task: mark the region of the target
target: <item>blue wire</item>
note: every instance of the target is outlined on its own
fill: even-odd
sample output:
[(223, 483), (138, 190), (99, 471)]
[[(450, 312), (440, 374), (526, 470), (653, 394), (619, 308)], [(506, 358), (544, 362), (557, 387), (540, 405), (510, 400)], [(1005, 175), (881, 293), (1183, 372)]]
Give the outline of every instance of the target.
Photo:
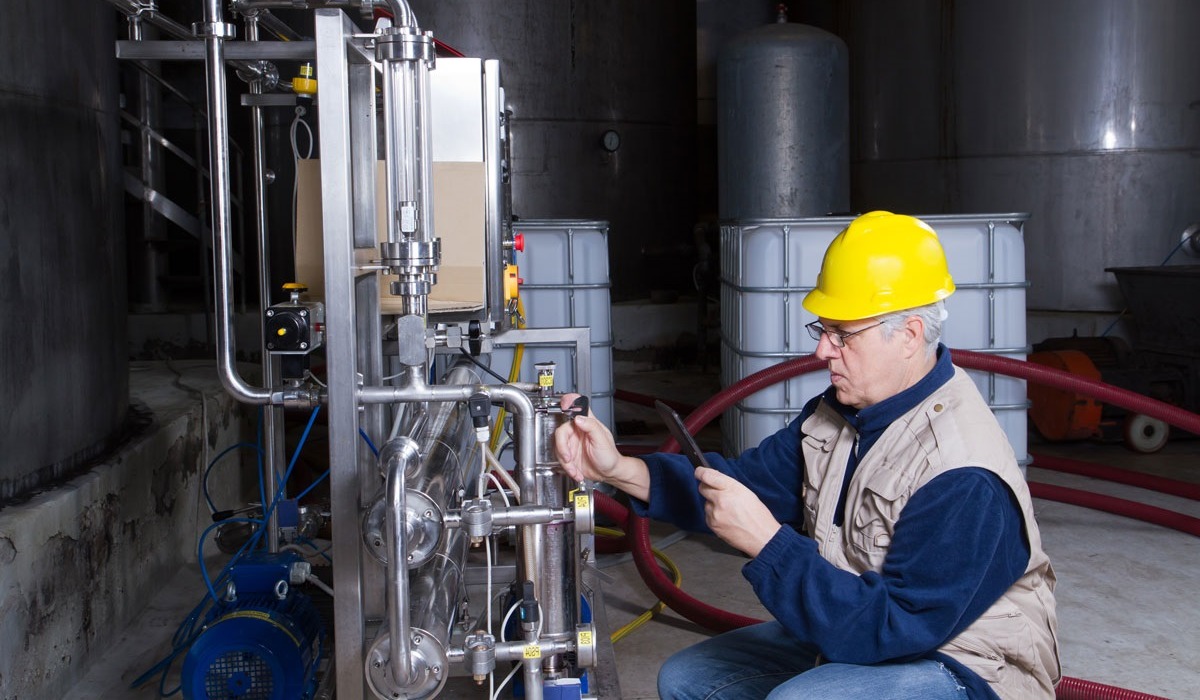
[[(224, 574), (236, 563), (247, 546), (256, 547), (261, 538), (272, 515), (285, 492), (287, 482), (292, 473), (317, 417), (321, 406), (317, 406), (313, 411), (292, 456), (288, 466), (268, 507), (264, 512), (261, 520), (255, 520), (244, 518), (231, 518), (221, 522), (233, 522), (246, 521), (256, 523), (260, 526), (239, 552), (228, 563), (217, 580), (220, 581)], [(198, 556), (201, 566), (201, 572), (210, 595), (215, 603), (220, 603), (219, 598), (203, 564), (203, 544), (208, 533), (222, 523), (215, 523), (207, 528), (202, 534), (198, 548)]]
[[(161, 669), (159, 688), (160, 697), (168, 697), (181, 691), (183, 684), (168, 693), (163, 686), (175, 659), (191, 645), (203, 630), (195, 631), (196, 623), (207, 608), (210, 599), (215, 605), (220, 603), (214, 583), (220, 584), (229, 574), (234, 566), (247, 551), (256, 548), (266, 530), (265, 526), (283, 495), (286, 485), (320, 410), (318, 405), (313, 411), (295, 450), (275, 495), (261, 520), (249, 518), (229, 518), (210, 525), (202, 533), (198, 541), (197, 554), (202, 576), (209, 595), (198, 603), (177, 629), (172, 641), (174, 646), (170, 653), (131, 683), (130, 688), (137, 688)], [(204, 563), (203, 547), (209, 533), (220, 525), (231, 522), (245, 522), (258, 526), (252, 535), (232, 557), (215, 579), (210, 579)], [(258, 453), (260, 496), (265, 504), (265, 486), (263, 479), (262, 420), (262, 410), (260, 406), (258, 431), (258, 445), (242, 444), (237, 446), (255, 447)]]
[(333, 563), (331, 557), (321, 550), (316, 544), (306, 537), (298, 536), (297, 541), (308, 546), (314, 550), (316, 554), (324, 558), (331, 563)]
[(359, 433), (370, 449), (374, 456), (378, 458), (379, 454), (379, 451), (373, 443), (366, 432), (361, 428), (359, 428)]
[(1165, 265), (1174, 255), (1179, 250), (1183, 247), (1183, 245), (1194, 237), (1194, 235), (1186, 238), (1182, 238), (1179, 242), (1166, 257), (1159, 266)]
[(283, 494), (283, 488), (295, 465), (318, 415), (320, 410), (319, 404), (313, 411), (302, 435), (293, 454), (278, 491), (276, 498)]
[(261, 453), (261, 449), (257, 444), (251, 443), (237, 443), (226, 448), (212, 459), (205, 469), (202, 480), (202, 492), (210, 508), (210, 512), (216, 513), (217, 509), (211, 498), (208, 488), (208, 481), (210, 473), (219, 460), (227, 454), (239, 448), (254, 449)]
[[(187, 650), (204, 629), (196, 630), (196, 624), (208, 607), (210, 598), (206, 595), (192, 610), (177, 629), (172, 639), (173, 648), (171, 652), (130, 684), (130, 688), (138, 688), (160, 671), (159, 692), (161, 697), (168, 697), (177, 693), (182, 689), (182, 685), (169, 692), (165, 691), (164, 684), (175, 659), (182, 653)], [(254, 536), (245, 543), (217, 576), (216, 581), (220, 584), (229, 574), (233, 565), (258, 538), (262, 532), (261, 521), (254, 519), (231, 519), (226, 521), (245, 521), (260, 525)], [(215, 593), (215, 589), (209, 580), (201, 558), (201, 569), (203, 577), (211, 592)], [(202, 554), (204, 536), (221, 523), (213, 523), (201, 536), (199, 550)]]
[[(252, 542), (257, 542), (263, 529), (262, 524), (267, 521), (249, 518), (229, 518), (209, 525), (203, 532), (198, 543), (197, 551), (202, 577), (213, 601), (219, 603), (220, 599), (216, 592), (213, 582), (209, 577), (204, 563), (203, 550), (208, 534), (214, 529), (228, 523), (244, 522), (254, 524), (259, 526), (255, 533), (242, 549)], [(238, 554), (222, 570), (216, 579), (219, 583), (223, 579), (232, 563), (236, 562), (243, 550), (239, 550)]]
[[(330, 475), (330, 469), (326, 469), (318, 478), (296, 496), (294, 500), (299, 501), (316, 487), (322, 481)], [(379, 456), (379, 452), (365, 431), (359, 427), (359, 433), (376, 458)]]
[(298, 501), (310, 492), (330, 474), (330, 470), (327, 469), (313, 482), (296, 496), (294, 499)]

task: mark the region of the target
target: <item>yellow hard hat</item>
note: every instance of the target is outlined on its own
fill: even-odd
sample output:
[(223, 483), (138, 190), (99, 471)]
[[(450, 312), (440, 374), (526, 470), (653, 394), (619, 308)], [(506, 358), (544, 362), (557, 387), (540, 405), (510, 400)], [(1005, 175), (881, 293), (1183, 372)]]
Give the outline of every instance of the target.
[(956, 290), (949, 272), (945, 254), (936, 233), (928, 224), (914, 217), (882, 211), (874, 211), (858, 217), (836, 236), (827, 248), (815, 288), (806, 295), (802, 303), (805, 309), (819, 317), (840, 320), (857, 320), (931, 304), (947, 297)]

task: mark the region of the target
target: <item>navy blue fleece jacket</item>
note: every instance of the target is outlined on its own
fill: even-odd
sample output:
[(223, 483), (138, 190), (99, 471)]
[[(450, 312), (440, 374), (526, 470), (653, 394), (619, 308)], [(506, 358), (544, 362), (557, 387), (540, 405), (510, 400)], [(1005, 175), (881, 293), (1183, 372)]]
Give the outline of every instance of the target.
[[(828, 661), (871, 664), (926, 658), (940, 660), (957, 673), (973, 699), (998, 698), (981, 677), (937, 650), (978, 618), (1023, 574), (1030, 556), (1021, 515), (1013, 495), (999, 477), (984, 469), (965, 465), (936, 477), (913, 494), (900, 515), (881, 573), (854, 574), (837, 568), (821, 557), (815, 542), (803, 534), (801, 425), (822, 399), (838, 410), (859, 432), (859, 454), (847, 463), (838, 510), (843, 509), (846, 489), (858, 462), (890, 424), (951, 378), (954, 371), (948, 350), (939, 345), (936, 367), (912, 388), (861, 411), (839, 404), (831, 388), (808, 404), (799, 419), (733, 460), (708, 453), (711, 466), (749, 486), (784, 526), (742, 570), (766, 608), (796, 639), (816, 646)], [(649, 504), (633, 503), (639, 513), (696, 532), (709, 532), (704, 520), (704, 500), (699, 494), (691, 465), (680, 454), (645, 455), (651, 480)]]

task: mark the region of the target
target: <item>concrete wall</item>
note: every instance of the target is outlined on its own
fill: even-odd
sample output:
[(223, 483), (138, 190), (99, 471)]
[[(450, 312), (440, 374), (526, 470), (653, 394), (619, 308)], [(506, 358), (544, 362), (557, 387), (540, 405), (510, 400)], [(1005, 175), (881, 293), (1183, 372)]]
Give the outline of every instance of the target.
[[(61, 486), (0, 510), (0, 699), (62, 698), (73, 684), (180, 566), (195, 559), (197, 536), (211, 520), (200, 490), (200, 478), (208, 462), (226, 446), (254, 439), (253, 412), (243, 410), (222, 391), (211, 362), (193, 363), (134, 363), (130, 375), (131, 408), (146, 418), (145, 425), (112, 455), (86, 473)], [(241, 503), (238, 474), (241, 455), (228, 455), (213, 472), (209, 491), (220, 509)], [(246, 451), (247, 464), (253, 463), (253, 451)]]

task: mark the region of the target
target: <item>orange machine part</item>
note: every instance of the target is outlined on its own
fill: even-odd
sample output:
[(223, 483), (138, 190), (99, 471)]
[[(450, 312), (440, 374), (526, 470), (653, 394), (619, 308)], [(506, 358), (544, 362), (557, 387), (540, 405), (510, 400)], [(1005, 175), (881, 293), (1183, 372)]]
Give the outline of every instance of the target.
[[(1031, 404), (1029, 415), (1039, 433), (1048, 440), (1055, 441), (1083, 439), (1100, 436), (1102, 404), (1089, 397), (1036, 384), (1030, 383), (1027, 390)], [(1101, 380), (1101, 374), (1089, 357), (1085, 353), (1075, 350), (1037, 351), (1028, 357), (1029, 361), (1090, 379)]]

